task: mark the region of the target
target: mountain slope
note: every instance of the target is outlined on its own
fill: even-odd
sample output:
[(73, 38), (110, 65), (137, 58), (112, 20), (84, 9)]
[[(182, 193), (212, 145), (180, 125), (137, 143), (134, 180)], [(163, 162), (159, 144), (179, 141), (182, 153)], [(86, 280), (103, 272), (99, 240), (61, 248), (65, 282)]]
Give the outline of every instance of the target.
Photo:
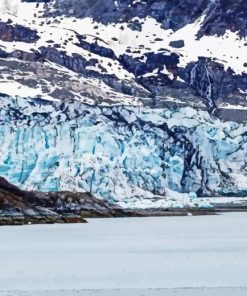
[[(8, 95), (35, 96), (45, 98), (67, 100), (72, 98), (93, 104), (107, 104), (118, 103), (139, 105), (162, 106), (173, 98), (178, 98), (187, 104), (207, 107), (210, 112), (218, 107), (225, 109), (233, 105), (238, 109), (246, 108), (246, 84), (247, 80), (246, 55), (246, 41), (245, 37), (246, 23), (240, 21), (246, 14), (246, 4), (239, 1), (233, 3), (225, 1), (202, 1), (196, 4), (192, 1), (185, 4), (179, 1), (122, 1), (24, 1), (16, 0), (11, 2), (12, 6), (2, 7), (0, 30), (0, 62), (2, 76), (1, 87)], [(237, 16), (235, 22), (233, 16)]]

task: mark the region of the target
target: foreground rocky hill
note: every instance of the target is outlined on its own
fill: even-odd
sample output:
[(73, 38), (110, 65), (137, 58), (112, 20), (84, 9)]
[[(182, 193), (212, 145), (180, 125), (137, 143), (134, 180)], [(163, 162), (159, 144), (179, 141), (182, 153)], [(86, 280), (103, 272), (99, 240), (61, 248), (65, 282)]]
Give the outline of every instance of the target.
[(119, 217), (124, 216), (124, 211), (119, 208), (109, 204), (106, 202), (93, 198), (90, 194), (86, 193), (56, 192), (48, 193), (24, 191), (6, 181), (4, 178), (0, 178), (0, 225), (16, 225), (44, 223), (84, 223), (87, 221), (83, 218), (104, 217)]

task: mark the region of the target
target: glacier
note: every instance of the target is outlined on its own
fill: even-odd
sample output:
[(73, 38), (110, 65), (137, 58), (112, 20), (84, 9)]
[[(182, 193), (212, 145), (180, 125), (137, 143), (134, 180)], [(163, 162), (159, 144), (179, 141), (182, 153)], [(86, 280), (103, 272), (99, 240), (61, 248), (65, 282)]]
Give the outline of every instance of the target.
[(171, 105), (161, 109), (156, 108), (152, 109), (141, 106), (126, 106), (122, 105), (106, 106), (88, 105), (78, 101), (63, 102), (47, 101), (35, 98), (22, 98), (2, 95), (0, 99), (0, 175), (22, 189), (42, 191), (64, 191), (89, 192), (94, 196), (127, 207), (156, 205), (162, 206), (162, 202), (167, 195), (174, 196), (173, 203), (178, 203), (178, 197), (191, 196), (243, 196), (247, 194), (247, 168), (246, 164), (247, 144), (247, 123), (224, 122), (201, 109)]

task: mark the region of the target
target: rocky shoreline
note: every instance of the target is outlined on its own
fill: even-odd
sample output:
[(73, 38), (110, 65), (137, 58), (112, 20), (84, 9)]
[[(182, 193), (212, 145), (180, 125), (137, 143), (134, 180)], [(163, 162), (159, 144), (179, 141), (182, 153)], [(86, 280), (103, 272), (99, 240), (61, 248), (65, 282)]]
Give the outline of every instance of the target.
[(12, 215), (9, 213), (0, 214), (0, 226), (22, 225), (41, 224), (50, 224), (73, 223), (88, 223), (85, 218), (99, 218), (122, 217), (162, 217), (187, 216), (210, 215), (214, 215), (218, 213), (213, 210), (172, 210), (162, 210), (156, 211), (150, 210), (142, 210), (132, 211), (130, 210), (124, 211), (120, 214), (113, 215), (109, 213), (105, 213), (105, 215), (97, 214), (91, 212), (87, 212), (85, 216), (83, 214), (79, 215), (75, 214), (64, 214), (60, 215), (54, 212), (48, 213), (43, 214), (44, 209), (43, 208), (39, 214), (28, 214)]
[[(82, 215), (70, 214), (66, 214), (60, 215), (53, 212), (50, 214), (43, 214), (41, 213), (33, 215), (33, 214), (29, 215), (25, 215), (21, 214), (19, 215), (3, 214), (5, 215), (0, 214), (0, 226), (9, 225), (7, 226), (16, 225), (20, 225), (43, 224), (50, 224), (73, 223), (87, 223), (87, 220)], [(218, 213), (213, 210), (209, 211), (203, 210), (196, 210), (192, 211), (187, 210), (183, 211), (175, 210), (168, 210), (170, 211), (165, 210), (153, 211), (144, 210), (140, 211), (124, 211), (121, 214), (113, 216), (109, 213), (105, 213), (105, 215), (97, 215), (94, 213), (89, 213), (91, 212), (86, 213), (87, 218), (99, 218), (122, 217), (162, 217), (187, 216), (210, 215), (214, 215)]]

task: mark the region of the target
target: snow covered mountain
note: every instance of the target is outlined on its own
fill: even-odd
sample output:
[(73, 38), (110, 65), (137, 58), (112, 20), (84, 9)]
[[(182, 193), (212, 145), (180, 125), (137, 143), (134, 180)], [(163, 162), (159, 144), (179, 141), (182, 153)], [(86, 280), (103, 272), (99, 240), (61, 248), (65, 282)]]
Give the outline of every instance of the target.
[(67, 100), (74, 98), (91, 104), (108, 103), (120, 103), (134, 105), (145, 104), (155, 106), (163, 106), (167, 101), (184, 102), (195, 105), (208, 107), (211, 112), (215, 107), (228, 108), (232, 105), (239, 110), (245, 108), (247, 75), (246, 58), (246, 24), (247, 6), (246, 1), (167, 1), (121, 1), (103, 0), (95, 1), (77, 0), (63, 1), (59, 0), (51, 1), (5, 0), (0, 3), (0, 42), (1, 90), (10, 95), (31, 96), (54, 99)]
[(56, 191), (65, 190), (80, 192), (86, 191), (98, 198), (102, 198), (125, 207), (154, 207), (178, 206), (191, 203), (194, 196), (236, 195), (243, 196), (247, 194), (247, 61), (246, 57), (247, 3), (243, 0), (158, 1), (126, 0), (117, 1), (107, 0), (52, 0), (5, 0), (0, 2), (0, 105), (0, 175), (26, 190)]

